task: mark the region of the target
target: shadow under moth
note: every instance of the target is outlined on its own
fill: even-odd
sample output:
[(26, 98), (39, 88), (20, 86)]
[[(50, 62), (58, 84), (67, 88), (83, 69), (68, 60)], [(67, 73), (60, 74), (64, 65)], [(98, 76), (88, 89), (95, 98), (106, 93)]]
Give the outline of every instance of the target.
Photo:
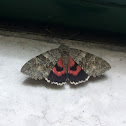
[(94, 77), (102, 75), (105, 72), (111, 68), (108, 62), (107, 62), (101, 58), (87, 52), (82, 51), (77, 49), (71, 48), (65, 45), (62, 45), (58, 47), (60, 48), (53, 49), (48, 51), (33, 58), (24, 64), (25, 65), (21, 68), (21, 72), (31, 77), (31, 78), (40, 80), (44, 78), (45, 78), (46, 81), (52, 84), (62, 85), (66, 84), (67, 79), (71, 84), (72, 84), (76, 85), (80, 83), (86, 82), (92, 76)]

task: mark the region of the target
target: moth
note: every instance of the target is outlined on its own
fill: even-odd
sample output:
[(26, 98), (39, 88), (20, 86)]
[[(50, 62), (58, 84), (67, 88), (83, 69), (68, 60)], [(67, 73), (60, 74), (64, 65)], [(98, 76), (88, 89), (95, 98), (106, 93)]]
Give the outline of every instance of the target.
[(107, 62), (101, 58), (87, 52), (85, 52), (81, 50), (75, 49), (65, 45), (60, 45), (59, 48), (53, 49), (48, 51), (33, 58), (24, 64), (25, 65), (21, 68), (21, 72), (27, 75), (36, 80), (40, 80), (44, 78), (45, 78), (46, 81), (52, 84), (62, 85), (66, 84), (66, 81), (69, 81), (70, 83), (75, 85), (88, 81), (88, 79), (92, 76), (94, 77), (102, 75), (105, 72), (111, 68), (111, 67), (108, 62)]

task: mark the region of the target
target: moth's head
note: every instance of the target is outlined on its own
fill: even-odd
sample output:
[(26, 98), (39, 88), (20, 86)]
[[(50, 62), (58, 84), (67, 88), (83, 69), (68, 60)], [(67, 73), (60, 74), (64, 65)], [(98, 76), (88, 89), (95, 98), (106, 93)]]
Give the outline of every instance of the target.
[(68, 55), (69, 53), (69, 49), (71, 49), (67, 46), (63, 44), (64, 45), (59, 46), (59, 48), (58, 48), (60, 53), (62, 53)]

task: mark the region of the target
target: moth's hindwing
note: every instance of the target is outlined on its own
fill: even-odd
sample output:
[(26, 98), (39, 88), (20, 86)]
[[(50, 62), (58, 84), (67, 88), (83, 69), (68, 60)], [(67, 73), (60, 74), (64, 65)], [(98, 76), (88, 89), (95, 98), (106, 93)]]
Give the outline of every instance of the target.
[(87, 74), (86, 73), (71, 57), (69, 57), (68, 72), (68, 76), (70, 83), (76, 85), (80, 83), (86, 82), (89, 78), (90, 76)]
[(64, 64), (62, 60), (62, 57), (60, 57), (56, 64), (52, 69), (51, 71), (47, 77), (48, 78), (45, 78), (47, 82), (51, 82), (49, 83), (54, 84), (61, 85), (66, 84), (66, 72)]
[[(102, 74), (111, 68), (111, 67), (108, 62), (107, 62), (101, 58), (89, 53), (81, 51), (82, 50), (78, 50), (76, 49), (70, 48), (70, 54), (69, 54), (73, 59), (86, 73), (87, 74), (90, 76), (93, 76), (94, 77), (102, 75)], [(72, 52), (77, 52), (75, 53)]]

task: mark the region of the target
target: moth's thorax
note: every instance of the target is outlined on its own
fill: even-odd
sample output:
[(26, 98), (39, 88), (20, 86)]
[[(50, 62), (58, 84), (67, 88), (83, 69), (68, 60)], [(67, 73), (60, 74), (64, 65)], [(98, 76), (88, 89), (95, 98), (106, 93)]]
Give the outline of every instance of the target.
[(58, 47), (60, 54), (61, 52), (62, 57), (64, 55), (69, 55), (70, 48), (69, 47), (65, 45), (61, 45), (60, 47), (59, 45), (59, 49)]

